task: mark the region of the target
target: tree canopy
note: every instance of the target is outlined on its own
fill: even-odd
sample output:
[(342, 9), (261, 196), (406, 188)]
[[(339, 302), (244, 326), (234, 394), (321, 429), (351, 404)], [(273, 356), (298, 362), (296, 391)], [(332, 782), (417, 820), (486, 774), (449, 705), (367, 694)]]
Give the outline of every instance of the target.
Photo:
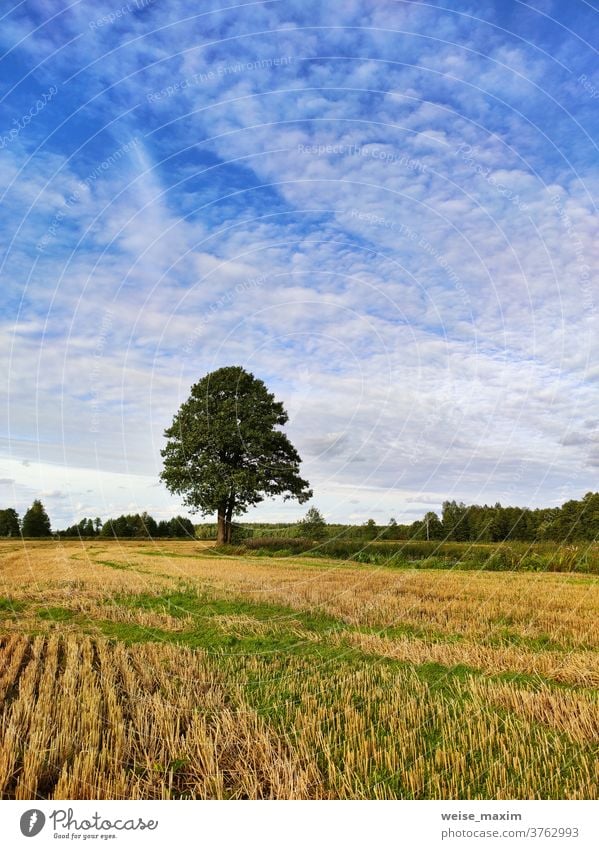
[(101, 519), (97, 517), (94, 521), (90, 518), (85, 517), (77, 523), (68, 527), (65, 529), (58, 532), (61, 537), (77, 537), (81, 538), (86, 537), (93, 537), (99, 535), (102, 525)]
[(8, 508), (0, 510), (0, 536), (7, 537), (19, 536), (20, 532), (20, 527), (19, 516), (17, 512), (14, 508)]
[(104, 538), (134, 538), (139, 539), (180, 538), (195, 539), (195, 529), (189, 518), (178, 516), (169, 520), (162, 520), (158, 522), (146, 512), (139, 514), (122, 515), (114, 519), (108, 519), (104, 524), (99, 535)]
[(208, 374), (192, 387), (190, 397), (182, 404), (165, 434), (167, 442), (161, 453), (164, 461), (161, 478), (170, 491), (183, 497), (184, 503), (194, 512), (199, 511), (204, 515), (216, 512), (218, 525), (217, 542), (226, 543), (231, 541), (232, 517), (263, 501), (265, 497), (281, 495), (286, 499), (294, 498), (303, 503), (313, 496), (308, 483), (299, 476), (300, 456), (287, 437), (279, 428), (288, 421), (288, 416), (281, 402), (276, 401), (263, 382), (239, 366), (223, 367)]
[(41, 501), (36, 499), (24, 515), (22, 525), (22, 533), (24, 537), (46, 537), (51, 536), (51, 529), (50, 520)]
[(327, 533), (326, 526), (326, 522), (323, 515), (316, 506), (309, 508), (304, 518), (300, 520), (301, 532), (304, 535), (312, 539), (320, 539), (325, 537)]

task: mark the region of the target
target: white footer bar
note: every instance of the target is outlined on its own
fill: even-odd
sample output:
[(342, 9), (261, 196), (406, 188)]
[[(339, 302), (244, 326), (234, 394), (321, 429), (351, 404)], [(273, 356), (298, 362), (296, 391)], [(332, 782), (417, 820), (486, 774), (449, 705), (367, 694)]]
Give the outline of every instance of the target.
[(4, 847), (22, 846), (39, 847), (73, 844), (123, 847), (208, 847), (212, 849), (337, 849), (356, 849), (366, 847), (419, 847), (423, 848), (487, 846), (514, 849), (538, 847), (596, 849), (599, 845), (599, 803), (590, 801), (447, 801), (306, 801), (98, 801), (88, 802), (0, 801), (0, 844)]

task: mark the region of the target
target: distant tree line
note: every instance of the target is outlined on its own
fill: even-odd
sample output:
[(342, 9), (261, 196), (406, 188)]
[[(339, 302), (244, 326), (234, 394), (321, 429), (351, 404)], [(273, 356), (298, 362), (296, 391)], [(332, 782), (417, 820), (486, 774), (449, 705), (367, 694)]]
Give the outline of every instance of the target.
[(104, 524), (98, 516), (94, 519), (85, 517), (78, 522), (53, 534), (49, 518), (41, 501), (36, 499), (21, 520), (17, 511), (13, 508), (0, 509), (0, 537), (48, 538), (54, 536), (61, 538), (135, 538), (139, 539), (150, 538), (195, 538), (195, 529), (193, 524), (187, 517), (177, 516), (169, 520), (157, 521), (146, 512), (139, 514), (122, 515), (115, 519), (109, 519)]
[(71, 537), (88, 538), (94, 537), (126, 539), (195, 538), (195, 530), (191, 521), (187, 518), (180, 516), (167, 520), (156, 521), (147, 511), (140, 514), (129, 514), (110, 519), (103, 523), (99, 518), (94, 519), (84, 518), (79, 522), (59, 532), (59, 536), (67, 538)]
[(426, 539), (428, 526), (428, 538), (455, 541), (499, 542), (506, 541), (596, 541), (599, 537), (599, 493), (588, 492), (582, 499), (568, 501), (558, 508), (543, 508), (533, 509), (505, 506), (498, 503), (492, 506), (466, 505), (462, 502), (444, 501), (441, 519), (434, 513), (429, 513), (420, 521), (410, 526), (410, 538)]
[(182, 538), (188, 538), (195, 539), (195, 529), (193, 523), (187, 518), (180, 516), (175, 517), (169, 520), (161, 520), (157, 522), (152, 516), (145, 512), (141, 514), (122, 515), (115, 519), (109, 519), (103, 524), (100, 534), (101, 538), (115, 537), (121, 539), (133, 538), (137, 539)]
[(453, 500), (443, 502), (441, 518), (434, 512), (428, 512), (423, 518), (409, 525), (395, 525), (390, 527), (391, 535), (382, 528), (382, 534), (376, 534), (381, 538), (423, 539), (472, 542), (535, 541), (548, 541), (565, 542), (575, 540), (596, 541), (599, 537), (599, 493), (588, 492), (581, 500), (571, 500), (557, 508), (543, 508), (533, 509), (500, 505), (469, 505)]
[(93, 520), (90, 518), (85, 517), (77, 523), (70, 526), (63, 530), (58, 532), (60, 537), (92, 537), (100, 535), (102, 528), (102, 520), (98, 517)]
[[(539, 541), (595, 541), (599, 539), (599, 493), (588, 492), (581, 500), (570, 500), (560, 507), (532, 509), (500, 505), (469, 505), (453, 500), (443, 502), (441, 516), (432, 511), (413, 523), (401, 524), (392, 518), (386, 525), (377, 524), (372, 518), (359, 525), (327, 524), (318, 508), (311, 508), (303, 519), (293, 524), (273, 523), (244, 523), (241, 527), (247, 536), (288, 539), (297, 538), (355, 540), (428, 540), (468, 542)], [(203, 539), (215, 539), (217, 527), (213, 522), (196, 525), (196, 537)]]
[(50, 537), (52, 532), (49, 518), (40, 500), (34, 500), (33, 505), (26, 511), (21, 522), (18, 512), (13, 508), (0, 509), (0, 537), (32, 537), (37, 538)]
[(573, 540), (596, 541), (599, 537), (599, 493), (588, 492), (581, 500), (571, 500), (557, 508), (543, 508), (533, 509), (500, 505), (469, 505), (453, 500), (443, 502), (441, 517), (435, 512), (429, 512), (421, 519), (409, 524), (399, 524), (392, 519), (387, 526), (377, 526), (372, 519), (362, 527), (367, 539), (402, 539), (452, 541), (461, 542), (546, 541), (566, 542)]
[[(588, 492), (581, 500), (570, 500), (558, 508), (533, 509), (496, 505), (469, 505), (454, 500), (443, 503), (441, 516), (430, 511), (421, 519), (409, 524), (400, 524), (394, 518), (384, 525), (378, 525), (373, 518), (360, 525), (328, 524), (317, 507), (310, 508), (304, 518), (294, 524), (272, 523), (232, 523), (232, 541), (239, 542), (246, 538), (261, 537), (362, 540), (429, 540), (465, 542), (542, 541), (595, 541), (599, 539), (599, 493)], [(194, 526), (190, 519), (180, 516), (167, 520), (157, 521), (147, 513), (123, 515), (105, 522), (85, 517), (77, 523), (57, 533), (59, 537), (139, 539), (180, 538), (216, 539), (217, 523), (205, 523)], [(0, 537), (50, 537), (52, 533), (49, 518), (40, 500), (35, 500), (22, 519), (14, 508), (0, 509)]]

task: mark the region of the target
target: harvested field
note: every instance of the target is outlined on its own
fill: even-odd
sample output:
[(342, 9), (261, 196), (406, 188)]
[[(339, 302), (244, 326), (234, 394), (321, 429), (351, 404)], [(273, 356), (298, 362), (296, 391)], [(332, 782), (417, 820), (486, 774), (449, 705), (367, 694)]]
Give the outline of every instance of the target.
[(590, 575), (385, 569), (302, 557), (288, 559), (215, 556), (209, 545), (198, 543), (0, 543), (0, 798), (70, 798), (596, 798), (599, 790), (599, 721), (597, 644), (598, 580)]

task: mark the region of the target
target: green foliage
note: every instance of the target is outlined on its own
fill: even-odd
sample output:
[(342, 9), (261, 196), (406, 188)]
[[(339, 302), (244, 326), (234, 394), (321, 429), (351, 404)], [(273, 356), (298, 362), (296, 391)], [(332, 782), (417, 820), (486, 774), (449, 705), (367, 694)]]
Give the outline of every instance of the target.
[[(235, 543), (267, 538), (287, 541), (306, 538), (311, 540), (352, 543), (356, 549), (367, 542), (402, 541), (404, 546), (408, 541), (426, 541), (428, 523), (428, 539), (432, 542), (492, 543), (539, 542), (581, 543), (599, 540), (599, 493), (588, 492), (580, 501), (570, 500), (561, 508), (527, 509), (500, 505), (466, 505), (460, 502), (446, 501), (443, 506), (443, 520), (434, 512), (428, 512), (423, 519), (409, 524), (399, 524), (393, 519), (386, 525), (376, 525), (373, 519), (362, 525), (326, 524), (323, 519), (310, 529), (307, 520), (311, 510), (304, 519), (294, 523), (236, 523), (233, 531)], [(177, 517), (169, 521), (161, 520), (154, 530), (151, 517), (147, 519), (152, 537), (217, 539), (217, 523), (205, 523), (194, 526), (189, 519)], [(118, 521), (117, 536), (143, 538), (149, 536), (143, 529), (143, 518), (138, 515), (111, 520), (103, 536), (114, 536), (114, 523)], [(77, 524), (59, 533), (65, 536), (96, 536), (102, 523), (98, 520), (83, 519)], [(11, 513), (12, 536), (18, 533), (18, 516), (14, 510), (0, 511), (0, 536), (8, 534), (1, 519)], [(547, 568), (531, 555), (526, 561), (526, 569)], [(297, 551), (297, 546), (279, 544), (277, 550)], [(577, 569), (583, 569), (581, 554), (577, 559)], [(560, 555), (560, 563), (565, 559)]]
[(508, 506), (504, 507), (498, 503), (493, 506), (467, 505), (447, 500), (443, 505), (443, 538), (449, 540), (490, 542), (551, 540), (561, 542), (588, 540), (593, 541), (599, 539), (599, 493), (588, 492), (580, 501), (572, 500), (567, 502), (560, 508), (531, 509)]
[(0, 537), (12, 537), (19, 536), (21, 531), (18, 513), (12, 508), (9, 508), (0, 510)]
[(47, 537), (51, 536), (51, 531), (50, 520), (41, 501), (36, 499), (24, 516), (22, 526), (22, 533), (24, 537)]
[(564, 542), (574, 540), (599, 540), (599, 493), (588, 492), (580, 501), (572, 500), (567, 502), (557, 511), (553, 511), (542, 531), (542, 537), (548, 539), (555, 539)]
[(363, 528), (363, 538), (369, 540), (374, 540), (378, 535), (378, 530), (374, 519), (370, 518), (364, 523)]
[(192, 387), (189, 399), (181, 405), (165, 435), (168, 443), (161, 452), (165, 463), (160, 477), (170, 491), (182, 496), (185, 504), (204, 515), (217, 512), (221, 542), (230, 542), (232, 517), (259, 503), (267, 496), (281, 495), (303, 502), (312, 496), (308, 483), (299, 476), (300, 457), (286, 435), (278, 428), (287, 422), (288, 417), (281, 403), (276, 401), (263, 382), (237, 365), (219, 369), (207, 375)]
[(470, 539), (470, 533), (469, 510), (463, 502), (458, 503), (455, 501), (444, 501), (443, 506), (442, 522), (445, 538), (457, 541), (464, 541)]
[(161, 520), (158, 524), (156, 532), (154, 536), (157, 538), (186, 538), (195, 539), (195, 529), (193, 524), (189, 518), (177, 516), (170, 520)]
[(98, 536), (101, 530), (102, 524), (101, 520), (97, 518), (94, 520), (85, 517), (77, 523), (68, 527), (64, 530), (59, 532), (59, 537), (68, 537), (89, 538)]
[(231, 527), (230, 540), (231, 544), (239, 544), (243, 543), (247, 540), (252, 538), (253, 534), (251, 530), (238, 523), (232, 523)]
[(202, 523), (194, 525), (196, 539), (203, 540), (215, 540), (217, 536), (217, 523)]
[(324, 517), (317, 507), (313, 506), (307, 512), (305, 516), (299, 523), (299, 531), (301, 535), (313, 539), (322, 539), (327, 535), (326, 524)]
[(24, 601), (15, 600), (11, 598), (7, 597), (0, 597), (0, 612), (5, 613), (10, 613), (10, 614), (19, 612), (26, 608), (26, 604)]
[[(531, 509), (505, 506), (498, 503), (492, 506), (466, 505), (462, 502), (446, 501), (443, 505), (443, 521), (431, 510), (423, 518), (408, 525), (391, 520), (387, 526), (376, 525), (372, 519), (361, 525), (325, 524), (324, 539), (349, 542), (426, 540), (428, 523), (428, 540), (433, 541), (489, 543), (510, 542), (540, 542), (545, 541), (570, 542), (599, 541), (599, 493), (588, 493), (579, 501), (569, 501), (560, 508)], [(290, 539), (308, 535), (301, 521), (291, 525), (260, 523), (246, 524), (256, 538), (272, 537)], [(201, 538), (212, 539), (216, 538), (216, 526), (203, 525)]]
[(191, 521), (187, 518), (178, 516), (170, 520), (162, 520), (158, 523), (147, 512), (140, 514), (123, 515), (115, 519), (110, 519), (103, 525), (100, 536), (104, 538), (114, 538), (125, 539), (129, 538), (138, 539), (181, 538), (195, 539), (195, 530)]
[(423, 520), (414, 523), (410, 528), (409, 538), (419, 540), (442, 540), (446, 537), (444, 526), (436, 513), (431, 511), (426, 513)]
[(308, 539), (291, 539), (283, 541), (272, 537), (251, 539), (227, 553), (246, 554), (277, 557), (303, 556), (351, 560), (361, 563), (399, 568), (454, 569), (502, 571), (551, 571), (599, 574), (599, 548), (595, 546), (579, 545), (557, 546), (553, 543), (530, 544), (520, 543), (481, 544), (414, 541), (397, 542), (330, 540), (318, 544)]

